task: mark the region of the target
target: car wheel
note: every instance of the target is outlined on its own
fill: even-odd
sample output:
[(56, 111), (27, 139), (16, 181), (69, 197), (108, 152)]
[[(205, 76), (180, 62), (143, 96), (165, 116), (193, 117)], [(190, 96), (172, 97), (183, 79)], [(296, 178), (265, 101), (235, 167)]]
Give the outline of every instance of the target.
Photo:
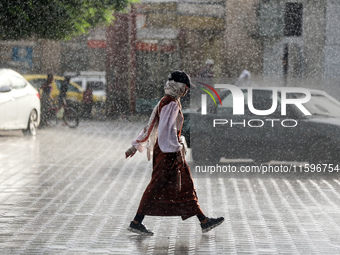
[(27, 128), (23, 130), (23, 132), (25, 135), (29, 135), (33, 136), (36, 135), (38, 127), (38, 115), (36, 111), (37, 110), (32, 110), (29, 117), (28, 122)]
[(69, 108), (66, 109), (63, 116), (63, 119), (68, 126), (72, 128), (74, 128), (78, 126), (79, 122), (79, 117), (77, 111), (74, 109), (69, 107)]
[(58, 119), (56, 114), (51, 112), (51, 114), (46, 121), (48, 126), (51, 127), (56, 126), (58, 123)]
[(207, 135), (200, 135), (192, 138), (193, 142), (192, 141), (191, 145), (193, 160), (198, 163), (218, 163), (221, 157), (218, 153), (218, 149), (214, 147), (211, 141)]

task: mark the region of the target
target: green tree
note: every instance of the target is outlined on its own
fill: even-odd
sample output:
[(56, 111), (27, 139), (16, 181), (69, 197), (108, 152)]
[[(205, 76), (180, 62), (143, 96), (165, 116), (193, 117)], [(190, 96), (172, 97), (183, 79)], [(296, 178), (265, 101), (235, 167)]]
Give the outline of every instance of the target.
[(0, 39), (4, 40), (9, 39), (22, 39), (34, 37), (44, 39), (64, 39), (87, 32), (90, 28), (100, 24), (108, 24), (112, 22), (114, 13), (126, 9), (131, 0), (0, 0)]

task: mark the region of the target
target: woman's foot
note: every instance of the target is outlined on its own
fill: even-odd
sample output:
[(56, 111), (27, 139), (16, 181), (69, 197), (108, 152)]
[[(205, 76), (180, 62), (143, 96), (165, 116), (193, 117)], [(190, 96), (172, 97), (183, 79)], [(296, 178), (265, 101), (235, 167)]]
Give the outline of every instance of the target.
[(206, 217), (206, 219), (202, 221), (201, 220), (201, 224), (202, 232), (205, 233), (211, 230), (221, 224), (224, 220), (224, 218), (223, 217), (215, 218), (210, 218)]
[(145, 235), (152, 236), (154, 233), (147, 229), (145, 225), (141, 223), (137, 223), (137, 224), (133, 221), (131, 221), (130, 225), (127, 230), (129, 230), (129, 231), (143, 235)]

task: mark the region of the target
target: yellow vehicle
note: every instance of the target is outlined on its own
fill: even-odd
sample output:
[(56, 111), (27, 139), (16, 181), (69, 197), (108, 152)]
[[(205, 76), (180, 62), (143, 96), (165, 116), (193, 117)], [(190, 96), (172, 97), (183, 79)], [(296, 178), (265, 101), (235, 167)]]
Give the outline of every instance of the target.
[[(84, 91), (81, 86), (74, 82), (70, 81), (69, 86), (68, 84), (67, 99), (69, 103), (70, 101), (72, 105), (80, 110), (82, 110), (78, 108), (81, 108), (83, 104), (83, 91)], [(40, 89), (42, 85), (46, 82), (47, 76), (48, 75), (33, 74), (31, 75), (24, 75), (24, 78), (29, 81), (30, 84), (37, 89), (40, 93), (42, 92)], [(56, 100), (60, 92), (60, 88), (62, 83), (64, 79), (64, 77), (60, 76), (54, 76), (54, 81), (52, 85), (51, 97)], [(93, 95), (93, 100), (95, 105), (97, 104), (101, 104), (102, 100), (99, 96)]]

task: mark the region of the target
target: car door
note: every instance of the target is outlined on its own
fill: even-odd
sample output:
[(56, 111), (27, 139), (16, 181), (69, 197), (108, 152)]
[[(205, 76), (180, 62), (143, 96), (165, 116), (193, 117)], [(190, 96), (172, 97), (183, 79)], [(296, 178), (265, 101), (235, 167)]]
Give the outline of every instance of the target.
[(13, 94), (12, 90), (8, 91), (11, 87), (9, 80), (7, 75), (2, 75), (0, 78), (0, 90), (4, 89), (3, 90), (3, 92), (0, 92), (0, 129), (10, 129), (14, 127), (14, 121), (17, 117), (16, 116), (17, 113), (16, 108), (16, 103), (12, 94)]
[(299, 155), (302, 149), (305, 139), (305, 135), (302, 131), (301, 123), (301, 114), (299, 114), (298, 109), (292, 105), (287, 105), (286, 110), (286, 115), (282, 115), (281, 110), (281, 93), (278, 93), (278, 104), (277, 109), (274, 113), (267, 117), (273, 120), (268, 125), (264, 136), (264, 140), (268, 147), (268, 150), (271, 154), (271, 159), (275, 160), (294, 161), (299, 160)]
[(218, 104), (216, 108), (216, 112), (211, 116), (213, 121), (215, 121), (214, 134), (216, 140), (222, 142), (223, 146), (224, 155), (223, 156), (227, 158), (248, 158), (249, 148), (249, 127), (246, 125), (247, 121), (248, 115), (233, 115), (233, 95), (229, 92), (224, 95), (222, 93), (222, 105)]
[(27, 82), (27, 81), (21, 77), (13, 75), (9, 76), (9, 78), (12, 89), (12, 93), (15, 103), (16, 107), (15, 112), (16, 110), (16, 117), (14, 121), (15, 127), (18, 128), (22, 128), (26, 127), (31, 109), (30, 96), (27, 89), (26, 90)]
[(83, 93), (80, 89), (73, 85), (74, 84), (69, 83), (68, 86), (68, 90), (67, 94), (68, 98), (72, 98), (73, 100), (78, 102), (82, 102), (83, 94), (81, 93)]
[[(264, 90), (254, 90), (244, 89), (242, 90), (244, 97), (244, 115), (236, 115), (232, 114), (230, 120), (229, 119), (230, 125), (227, 127), (231, 130), (227, 131), (232, 138), (232, 143), (235, 148), (236, 155), (238, 158), (242, 158), (259, 159), (259, 157), (262, 157), (264, 148), (263, 138), (265, 131), (265, 116), (256, 115), (250, 110), (249, 103), (249, 97), (252, 96), (252, 106), (258, 110), (266, 110), (268, 106), (267, 101), (268, 93)], [(226, 100), (226, 97), (223, 101), (223, 106), (219, 106), (220, 110), (224, 107), (232, 107), (233, 100)]]
[(241, 115), (233, 115), (233, 94), (229, 91), (225, 91), (221, 96), (222, 104), (210, 104), (208, 108), (208, 114), (200, 117), (205, 120), (204, 124), (206, 130), (209, 130), (210, 142), (213, 146), (212, 147), (220, 150), (216, 152), (227, 158), (253, 158), (253, 153), (257, 151), (255, 148), (257, 147), (263, 135), (262, 129), (256, 126), (258, 124), (254, 123), (248, 124), (253, 117), (247, 110), (247, 91), (243, 91), (244, 95), (245, 114)]
[(248, 88), (248, 93), (247, 97), (251, 97), (246, 101), (245, 113), (247, 117), (247, 123), (249, 127), (249, 137), (247, 138), (250, 142), (249, 147), (252, 151), (250, 153), (252, 158), (257, 162), (268, 162), (273, 156), (273, 151), (272, 144), (268, 142), (267, 138), (268, 134), (272, 134), (273, 128), (273, 124), (276, 125), (277, 119), (276, 115), (278, 108), (277, 92), (269, 89), (256, 89)]
[[(74, 85), (76, 83), (70, 82), (68, 85), (67, 95), (67, 99), (74, 102), (74, 103), (78, 103), (82, 102), (82, 96), (83, 98), (82, 91)], [(58, 94), (59, 94), (60, 88), (63, 81), (63, 80), (56, 79), (55, 82), (58, 90)]]
[[(214, 140), (225, 143), (224, 151), (227, 157), (252, 159), (258, 162), (268, 162), (273, 156), (273, 145), (278, 141), (268, 141), (268, 135), (270, 139), (275, 139), (276, 135), (281, 134), (279, 127), (276, 131), (272, 125), (273, 124), (277, 125), (278, 118), (277, 120), (276, 114), (278, 109), (276, 104), (273, 101), (273, 91), (265, 89), (244, 89), (242, 90), (244, 97), (244, 114), (240, 115), (233, 115), (233, 95), (229, 92), (226, 93), (222, 99), (222, 105), (217, 105), (215, 114), (211, 114), (211, 122), (215, 119), (220, 119), (219, 124), (215, 125), (214, 130)], [(274, 110), (274, 113), (268, 115), (264, 113), (268, 110)]]

